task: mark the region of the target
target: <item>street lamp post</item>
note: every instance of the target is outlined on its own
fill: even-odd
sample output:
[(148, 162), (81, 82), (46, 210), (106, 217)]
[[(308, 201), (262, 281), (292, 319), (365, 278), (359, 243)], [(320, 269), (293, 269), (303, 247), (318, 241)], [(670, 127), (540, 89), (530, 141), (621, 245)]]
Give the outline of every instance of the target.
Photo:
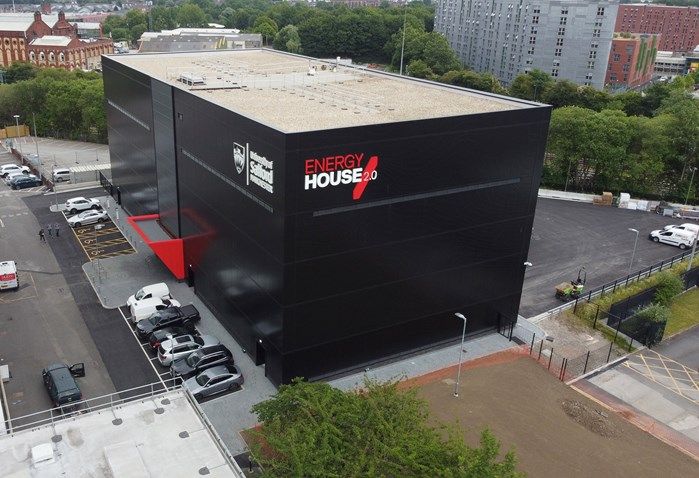
[(638, 240), (639, 232), (638, 230), (632, 228), (628, 228), (629, 231), (634, 232), (636, 236), (635, 237), (634, 246), (630, 263), (627, 276), (631, 275), (631, 269), (634, 261), (637, 245)]
[(457, 378), (453, 395), (458, 398), (459, 394), (459, 389), (461, 368), (465, 333), (467, 322), (467, 318), (462, 314), (458, 312), (454, 314), (459, 319), (463, 320), (463, 325), (459, 357), (458, 369)]
[(693, 167), (691, 168), (692, 172), (688, 189), (686, 196), (684, 205), (686, 205), (688, 204), (688, 200), (692, 185), (693, 181), (694, 175), (697, 169), (696, 167)]
[(22, 145), (21, 147), (21, 142), (19, 139), (19, 127), (18, 123), (20, 116), (16, 114), (13, 116), (16, 122), (16, 132), (18, 140), (20, 152), (23, 157)]
[(407, 8), (407, 3), (406, 1), (404, 8), (404, 16), (403, 29), (401, 49), (400, 66), (399, 75), (403, 75), (404, 48), (405, 44), (406, 30)]

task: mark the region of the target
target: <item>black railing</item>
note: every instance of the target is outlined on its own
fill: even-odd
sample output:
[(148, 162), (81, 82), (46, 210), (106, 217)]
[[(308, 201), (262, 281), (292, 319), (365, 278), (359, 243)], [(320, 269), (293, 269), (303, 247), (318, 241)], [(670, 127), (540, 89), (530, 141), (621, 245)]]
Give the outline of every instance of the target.
[(117, 204), (121, 205), (121, 192), (119, 187), (115, 187), (108, 178), (104, 176), (102, 172), (99, 172), (99, 181), (101, 186), (107, 191), (110, 196), (116, 200)]

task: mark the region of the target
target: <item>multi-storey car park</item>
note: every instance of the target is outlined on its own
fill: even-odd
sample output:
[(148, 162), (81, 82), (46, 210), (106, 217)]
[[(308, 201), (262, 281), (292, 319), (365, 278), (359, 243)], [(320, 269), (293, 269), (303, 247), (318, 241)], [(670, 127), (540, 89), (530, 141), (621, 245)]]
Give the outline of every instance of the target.
[(551, 109), (544, 105), (268, 50), (245, 50), (187, 53), (108, 56), (103, 60), (113, 183), (132, 222), (176, 277), (187, 281), (275, 384), (284, 383), (297, 376), (318, 379), (450, 342), (461, 336), (463, 323), (453, 315), (458, 312), (468, 317), (468, 334), (484, 332), (516, 320), (535, 209)]

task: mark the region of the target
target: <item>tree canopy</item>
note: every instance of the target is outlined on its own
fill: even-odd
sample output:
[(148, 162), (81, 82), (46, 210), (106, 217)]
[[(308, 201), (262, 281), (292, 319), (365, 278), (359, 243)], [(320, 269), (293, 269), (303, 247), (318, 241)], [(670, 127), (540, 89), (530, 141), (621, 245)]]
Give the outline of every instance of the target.
[(524, 476), (516, 471), (516, 457), (512, 450), (501, 457), (499, 441), (488, 431), (482, 431), (479, 447), (470, 447), (465, 443), (462, 433), (453, 427), (433, 428), (427, 424), (428, 412), (426, 403), (417, 397), (415, 391), (400, 391), (395, 383), (365, 382), (365, 389), (358, 393), (338, 390), (325, 383), (310, 383), (297, 379), (291, 384), (282, 386), (273, 398), (252, 406), (262, 425), (256, 435), (260, 441), (253, 448), (253, 456), (263, 467), (265, 476), (274, 477), (302, 476), (307, 477), (349, 477), (392, 476), (399, 477), (452, 476), (480, 478), (511, 478)]

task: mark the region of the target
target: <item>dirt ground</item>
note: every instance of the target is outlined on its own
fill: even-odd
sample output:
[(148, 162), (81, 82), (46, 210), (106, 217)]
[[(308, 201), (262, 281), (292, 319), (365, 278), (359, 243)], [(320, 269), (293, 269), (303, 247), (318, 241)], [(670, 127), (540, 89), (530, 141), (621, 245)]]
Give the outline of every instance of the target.
[(468, 441), (475, 445), (482, 429), (488, 426), (502, 443), (503, 452), (514, 448), (518, 458), (518, 468), (530, 477), (576, 477), (605, 476), (624, 477), (697, 476), (698, 462), (626, 421), (620, 416), (600, 406), (559, 381), (531, 358), (512, 352), (506, 352), (465, 364), (461, 376), (459, 398), (453, 396), (456, 373), (455, 367), (404, 382), (405, 386), (419, 387), (419, 395), (428, 401), (432, 420), (436, 423), (456, 423), (463, 429)]

